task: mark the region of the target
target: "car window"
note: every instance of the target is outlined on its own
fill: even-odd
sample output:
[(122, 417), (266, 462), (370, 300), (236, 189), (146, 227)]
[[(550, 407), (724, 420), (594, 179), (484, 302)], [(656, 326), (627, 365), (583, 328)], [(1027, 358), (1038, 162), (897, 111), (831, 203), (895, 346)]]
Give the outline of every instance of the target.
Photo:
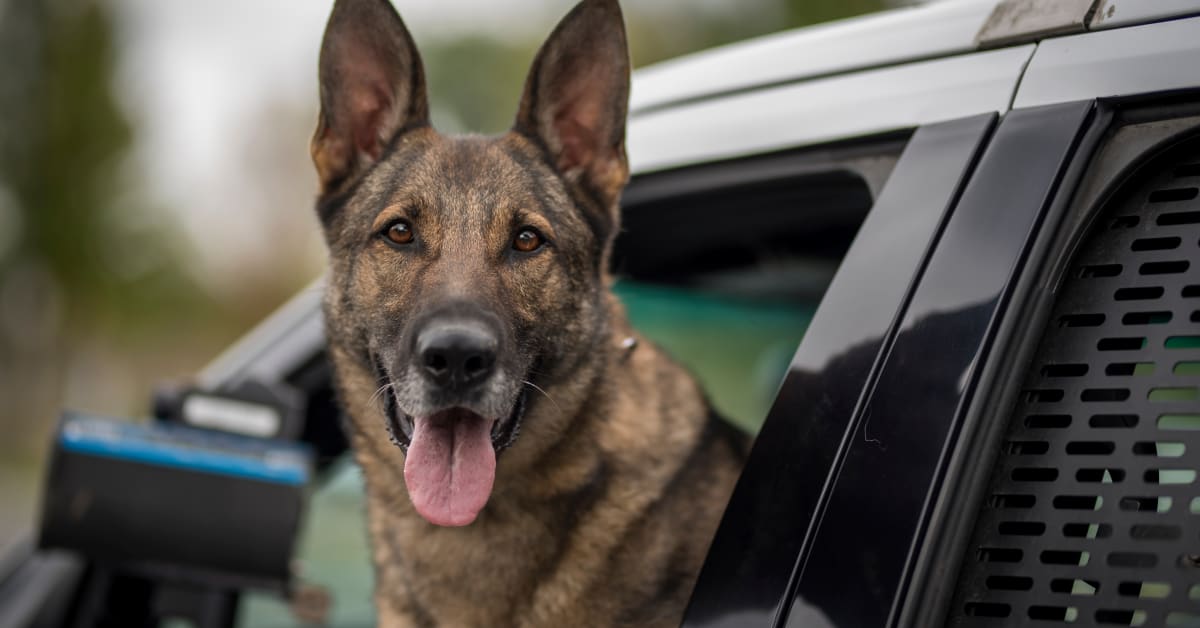
[[(789, 301), (770, 297), (754, 298), (723, 289), (720, 282), (706, 288), (689, 288), (626, 280), (618, 283), (615, 289), (625, 305), (632, 324), (690, 370), (699, 380), (714, 406), (721, 414), (749, 432), (756, 431), (772, 401), (779, 383), (816, 307), (816, 299)], [(721, 280), (733, 282), (755, 280), (752, 271), (727, 275)], [(817, 265), (811, 271), (823, 277), (828, 268)]]
[(870, 208), (902, 144), (886, 141), (879, 145), (850, 147), (843, 156), (837, 150), (768, 156), (647, 177), (632, 182), (624, 204), (624, 229), (613, 252), (618, 279), (614, 290), (624, 302), (632, 325), (696, 375), (717, 411), (747, 432), (756, 433), (765, 417), (790, 362), (840, 262)]
[[(632, 325), (697, 376), (716, 410), (749, 433), (758, 431), (795, 351), (838, 266), (904, 143), (891, 138), (879, 144), (742, 160), (635, 179), (623, 200), (623, 227), (614, 250), (615, 293), (623, 301)], [(333, 598), (326, 625), (342, 628), (375, 625), (372, 601), (372, 570), (366, 533), (361, 472), (347, 457), (330, 470), (327, 482), (313, 492), (297, 555), (301, 582), (321, 587)], [(265, 594), (248, 594), (243, 599), (238, 625), (247, 628), (280, 628), (298, 623), (285, 602)]]

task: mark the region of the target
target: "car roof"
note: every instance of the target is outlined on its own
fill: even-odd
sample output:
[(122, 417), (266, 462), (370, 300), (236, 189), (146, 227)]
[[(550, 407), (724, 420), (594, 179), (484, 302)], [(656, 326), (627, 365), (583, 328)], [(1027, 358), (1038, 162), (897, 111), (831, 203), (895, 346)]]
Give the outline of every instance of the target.
[(635, 72), (629, 107), (634, 113), (671, 104), (744, 89), (966, 52), (976, 49), (976, 36), (999, 0), (943, 0), (924, 5), (904, 8), (784, 32), (716, 48), (659, 63)]
[(1073, 100), (1125, 96), (1200, 87), (1200, 66), (1190, 62), (1200, 50), (1200, 15), (1200, 0), (1165, 0), (1153, 7), (1126, 5), (1135, 0), (946, 0), (782, 33), (702, 52), (638, 70), (634, 77), (627, 140), (632, 173), (639, 175), (693, 164), (816, 145), (908, 129), (950, 119)]

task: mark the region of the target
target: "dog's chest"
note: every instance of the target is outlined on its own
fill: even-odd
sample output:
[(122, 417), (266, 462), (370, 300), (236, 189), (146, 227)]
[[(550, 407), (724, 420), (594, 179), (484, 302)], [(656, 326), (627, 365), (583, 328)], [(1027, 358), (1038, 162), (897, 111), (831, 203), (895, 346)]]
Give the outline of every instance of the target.
[[(538, 590), (552, 580), (564, 541), (559, 530), (552, 532), (528, 512), (515, 516), (487, 516), (466, 528), (436, 528), (408, 516), (393, 526), (396, 551), (401, 554), (398, 564), (411, 602), (439, 625), (452, 626), (491, 625), (517, 625)], [(389, 590), (395, 590), (394, 585), (381, 582)]]

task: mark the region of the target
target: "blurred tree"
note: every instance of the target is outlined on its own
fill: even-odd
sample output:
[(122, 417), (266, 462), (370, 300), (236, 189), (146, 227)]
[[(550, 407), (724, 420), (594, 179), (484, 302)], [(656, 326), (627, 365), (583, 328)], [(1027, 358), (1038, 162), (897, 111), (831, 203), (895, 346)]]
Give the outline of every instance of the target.
[[(0, 104), (0, 251), (0, 419), (11, 437), (0, 440), (6, 449), (42, 443), (39, 433), (51, 423), (79, 355), (103, 337), (102, 344), (136, 349), (148, 330), (186, 325), (212, 312), (211, 306), (182, 266), (187, 257), (180, 239), (160, 213), (147, 212), (122, 182), (122, 168), (133, 137), (131, 126), (111, 94), (116, 56), (110, 20), (104, 5), (90, 0), (66, 1), (12, 0), (0, 6)], [(93, 355), (90, 368), (117, 370), (121, 361)]]
[[(145, 415), (152, 386), (162, 380), (191, 373), (316, 274), (312, 266), (262, 280), (261, 274), (245, 273), (239, 278), (246, 287), (238, 296), (219, 300), (203, 287), (190, 263), (190, 245), (166, 208), (148, 207), (142, 195), (145, 184), (130, 168), (135, 129), (114, 94), (118, 55), (110, 4), (104, 0), (0, 0), (0, 199), (0, 429), (0, 549), (11, 531), (28, 525), (36, 499), (38, 471), (50, 431), (62, 407), (135, 417)], [(293, 171), (275, 177), (276, 181), (294, 180)], [(294, 154), (307, 162), (303, 145)]]
[(144, 325), (148, 319), (164, 318), (198, 305), (192, 283), (181, 267), (180, 242), (162, 216), (146, 211), (131, 194), (124, 194), (121, 168), (132, 141), (132, 128), (112, 96), (116, 57), (109, 18), (102, 4), (93, 1), (43, 3), (14, 0), (11, 6), (36, 5), (27, 11), (41, 16), (40, 66), (26, 92), (11, 94), (17, 101), (0, 106), (26, 110), (26, 136), (16, 151), (18, 159), (2, 170), (21, 213), (23, 232), (14, 259), (43, 264), (61, 292), (68, 325), (87, 325), (96, 315), (119, 328)]

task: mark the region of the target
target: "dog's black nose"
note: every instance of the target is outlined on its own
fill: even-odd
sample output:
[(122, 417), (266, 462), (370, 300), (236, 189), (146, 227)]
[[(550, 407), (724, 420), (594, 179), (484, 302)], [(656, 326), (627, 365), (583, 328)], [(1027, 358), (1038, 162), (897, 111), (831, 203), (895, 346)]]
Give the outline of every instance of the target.
[(461, 390), (472, 387), (487, 379), (494, 369), (498, 338), (483, 325), (471, 322), (447, 322), (430, 325), (418, 335), (416, 346), (417, 357), (423, 370), (437, 386), (450, 390)]

